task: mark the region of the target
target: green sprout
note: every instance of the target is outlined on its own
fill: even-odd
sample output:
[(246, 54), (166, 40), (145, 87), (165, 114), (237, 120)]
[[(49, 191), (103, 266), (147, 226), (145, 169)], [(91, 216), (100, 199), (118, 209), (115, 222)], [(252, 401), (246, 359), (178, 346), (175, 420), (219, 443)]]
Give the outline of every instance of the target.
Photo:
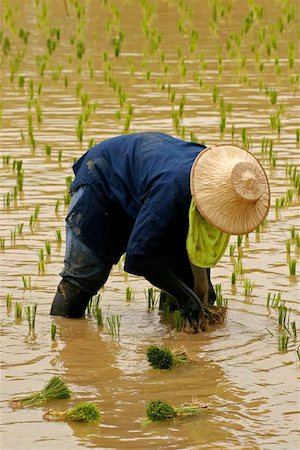
[(290, 259), (289, 262), (289, 272), (290, 276), (294, 276), (296, 275), (296, 271), (297, 259)]
[(32, 331), (34, 331), (35, 327), (36, 318), (37, 304), (35, 304), (30, 307), (30, 305), (27, 305), (25, 308), (25, 312), (28, 323), (30, 333)]
[(172, 368), (183, 363), (185, 363), (189, 360), (185, 350), (183, 347), (173, 350), (165, 346), (160, 347), (154, 344), (147, 347), (147, 359), (149, 363), (153, 368), (167, 370)]
[(53, 321), (51, 324), (51, 339), (53, 342), (56, 338), (57, 327), (55, 323)]

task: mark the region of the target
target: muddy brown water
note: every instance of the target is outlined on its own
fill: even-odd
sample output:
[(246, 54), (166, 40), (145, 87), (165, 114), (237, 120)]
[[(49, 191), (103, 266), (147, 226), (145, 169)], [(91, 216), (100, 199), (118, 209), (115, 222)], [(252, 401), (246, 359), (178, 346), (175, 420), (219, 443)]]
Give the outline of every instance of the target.
[[(1, 155), (10, 155), (10, 162), (1, 161), (1, 331), (1, 448), (12, 450), (28, 448), (39, 450), (90, 448), (107, 449), (299, 449), (299, 362), (296, 351), (299, 341), (290, 335), (287, 351), (279, 353), (277, 339), (284, 331), (278, 326), (278, 310), (266, 305), (268, 291), (272, 296), (280, 293), (299, 329), (299, 266), (295, 276), (290, 276), (286, 248), (293, 225), (299, 233), (299, 195), (285, 169), (286, 164), (299, 165), (299, 146), (295, 134), (299, 128), (299, 2), (295, 1), (196, 1), (114, 1), (6, 0), (2, 6), (2, 54)], [(122, 263), (115, 267), (101, 295), (102, 314), (121, 314), (120, 337), (115, 339), (90, 316), (81, 321), (49, 318), (50, 305), (58, 283), (64, 255), (64, 229), (66, 178), (72, 175), (71, 164), (94, 142), (122, 133), (130, 104), (134, 109), (129, 131), (157, 130), (179, 136), (190, 137), (190, 132), (206, 143), (235, 141), (242, 144), (242, 128), (246, 130), (251, 151), (261, 160), (270, 179), (272, 198), (266, 225), (260, 233), (251, 233), (241, 246), (244, 273), (233, 290), (230, 277), (239, 251), (231, 258), (228, 251), (212, 272), (213, 284), (221, 283), (223, 296), (228, 299), (228, 316), (224, 324), (197, 335), (176, 332), (161, 321), (158, 310), (147, 312), (145, 291), (150, 286), (141, 278), (123, 274)], [(7, 405), (10, 399), (40, 389), (53, 374), (61, 374), (72, 390), (73, 399), (51, 402), (51, 408), (65, 409), (81, 401), (95, 402), (104, 413), (101, 424), (49, 423), (42, 418), (47, 406), (31, 409), (13, 410)], [(147, 402), (152, 399), (163, 399), (175, 405), (191, 400), (195, 395), (210, 408), (199, 416), (145, 426), (141, 424)], [(192, 359), (190, 363), (165, 373), (150, 369), (144, 354), (149, 343), (183, 345)], [(15, 302), (25, 305), (38, 304), (35, 333), (29, 333), (26, 317), (15, 319)], [(80, 98), (84, 93), (96, 108), (84, 126), (83, 143), (78, 142), (76, 128), (81, 111), (87, 111)], [(21, 160), (24, 173), (23, 191), (12, 199), (16, 178), (12, 160)], [(51, 255), (45, 258), (45, 274), (38, 270), (39, 253), (47, 240), (51, 245)], [(260, 152), (263, 138), (273, 139), (274, 163)], [(178, 111), (181, 97), (185, 96), (184, 114), (177, 129), (172, 120), (172, 111)], [(237, 40), (248, 17), (255, 21), (241, 39), (240, 46), (228, 44), (230, 36)], [(292, 200), (278, 212), (275, 208), (276, 199), (286, 195), (288, 188), (293, 190)], [(228, 107), (225, 133), (220, 132), (220, 97)], [(280, 109), (282, 104), (280, 135), (270, 126), (270, 116)], [(112, 40), (121, 31), (125, 33), (119, 57), (114, 56)], [(52, 55), (47, 51), (47, 39), (55, 40), (55, 28), (60, 30), (60, 38)], [(36, 147), (33, 151), (28, 138), (28, 117), (31, 113)], [(255, 283), (251, 297), (245, 297), (243, 282), (246, 277)], [(36, 58), (48, 54), (44, 75), (40, 76)], [(85, 42), (85, 53), (81, 59), (76, 56), (76, 41)], [(54, 320), (58, 330), (56, 341), (51, 341), (50, 328)], [(18, 35), (20, 28), (30, 32), (27, 45)], [(125, 290), (128, 285), (133, 288), (134, 298), (126, 303)], [(190, 46), (192, 29), (198, 32), (194, 53)], [(295, 241), (291, 240), (291, 259), (299, 258)], [(120, 110), (117, 88), (127, 96)], [(38, 221), (30, 227), (30, 219), (39, 205)], [(266, 91), (272, 90), (278, 94), (274, 105)], [(6, 307), (7, 294), (12, 296), (12, 309)], [(60, 229), (63, 243), (58, 244), (55, 232)], [(214, 87), (218, 87), (220, 96), (213, 102)], [(25, 290), (22, 276), (32, 284)], [(30, 79), (33, 83), (33, 98), (30, 102)], [(288, 59), (293, 51), (296, 56), (293, 65)], [(45, 154), (46, 144), (51, 146), (51, 156)], [(24, 87), (19, 86), (20, 75), (25, 77)], [(38, 104), (41, 109), (41, 123), (38, 122)], [(175, 94), (173, 109), (171, 100), (173, 89)], [(156, 49), (158, 32), (162, 36)], [(103, 52), (107, 52), (107, 61), (103, 62)], [(17, 58), (21, 59), (14, 74)], [(17, 228), (23, 223), (22, 234)], [(54, 76), (61, 70), (58, 80)]]

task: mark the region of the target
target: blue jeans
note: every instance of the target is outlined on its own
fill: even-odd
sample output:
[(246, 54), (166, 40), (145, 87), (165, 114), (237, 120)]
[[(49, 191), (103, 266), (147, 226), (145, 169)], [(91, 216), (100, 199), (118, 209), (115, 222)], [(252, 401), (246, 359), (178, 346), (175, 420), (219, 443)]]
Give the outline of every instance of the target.
[[(68, 281), (93, 295), (106, 283), (109, 274), (113, 264), (102, 261), (95, 255), (93, 251), (82, 242), (78, 238), (73, 232), (67, 223), (66, 226), (66, 248), (64, 262), (64, 269), (60, 272), (60, 276)], [(86, 187), (84, 186), (78, 189), (74, 194), (71, 201), (69, 212), (71, 212), (77, 202), (82, 195)]]

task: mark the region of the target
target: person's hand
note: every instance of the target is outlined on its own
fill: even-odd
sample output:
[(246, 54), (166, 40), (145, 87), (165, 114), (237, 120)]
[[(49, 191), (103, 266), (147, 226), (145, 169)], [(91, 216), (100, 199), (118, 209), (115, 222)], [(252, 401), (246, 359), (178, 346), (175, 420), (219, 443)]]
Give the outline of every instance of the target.
[(187, 297), (184, 302), (179, 302), (178, 301), (182, 316), (184, 322), (183, 327), (185, 331), (195, 333), (199, 331), (201, 327), (202, 321), (203, 323), (204, 313), (203, 306), (199, 298), (195, 295)]

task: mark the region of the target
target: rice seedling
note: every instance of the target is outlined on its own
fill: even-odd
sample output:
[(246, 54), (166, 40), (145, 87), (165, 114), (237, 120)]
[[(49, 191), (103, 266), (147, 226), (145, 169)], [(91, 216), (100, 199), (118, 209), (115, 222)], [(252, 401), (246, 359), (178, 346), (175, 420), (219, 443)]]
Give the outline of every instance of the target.
[(50, 334), (51, 332), (51, 339), (52, 341), (56, 340), (57, 325), (53, 322), (51, 324)]
[(2, 253), (5, 249), (5, 238), (0, 237), (0, 250)]
[(168, 419), (194, 415), (199, 414), (204, 411), (203, 410), (207, 409), (208, 405), (201, 402), (196, 398), (193, 398), (192, 402), (183, 404), (178, 406), (173, 406), (164, 401), (158, 400), (154, 400), (148, 403), (146, 410), (146, 416), (147, 418), (143, 420), (144, 425), (152, 422), (163, 421)]
[(22, 303), (18, 302), (16, 302), (15, 305), (15, 318), (20, 318), (22, 317), (23, 309)]
[(102, 308), (98, 306), (97, 306), (95, 310), (95, 315), (98, 327), (103, 327), (103, 319)]
[(173, 368), (175, 366), (185, 363), (189, 361), (189, 359), (184, 348), (182, 347), (172, 350), (168, 347), (164, 346), (159, 347), (159, 346), (152, 344), (147, 349), (147, 359), (152, 368), (166, 370)]
[(295, 320), (291, 322), (291, 325), (292, 333), (295, 340), (297, 337), (297, 331), (296, 322)]
[(297, 259), (290, 259), (289, 262), (289, 274), (290, 276), (294, 276), (296, 275), (296, 271)]
[(55, 207), (55, 213), (57, 214), (59, 212), (60, 204), (61, 206), (61, 202), (58, 198), (58, 200), (56, 200)]
[(277, 310), (278, 310), (278, 324), (284, 328), (288, 329), (290, 317), (290, 307), (289, 309), (286, 307), (284, 302), (283, 302), (278, 306)]
[(232, 285), (236, 285), (237, 275), (235, 271), (233, 271), (231, 275), (231, 283)]
[(295, 226), (292, 226), (291, 230), (290, 228), (291, 239), (294, 240), (295, 238), (296, 233), (296, 229)]
[(170, 316), (170, 304), (169, 302), (165, 302), (163, 306), (163, 319), (164, 321), (168, 321)]
[(67, 385), (59, 376), (55, 375), (45, 384), (41, 391), (35, 392), (29, 395), (22, 398), (18, 398), (10, 402), (10, 407), (14, 408), (33, 407), (42, 405), (50, 400), (67, 399), (71, 397), (71, 392)]
[(180, 310), (175, 310), (173, 314), (174, 322), (175, 327), (176, 331), (181, 331), (183, 326), (183, 318)]
[(275, 309), (277, 309), (282, 299), (282, 294), (283, 293), (279, 292), (276, 294), (274, 293), (271, 299), (271, 292), (268, 292), (267, 297), (267, 307), (277, 308)]
[(10, 310), (12, 307), (12, 295), (8, 293), (6, 296), (6, 304), (7, 310)]
[(241, 247), (241, 246), (243, 239), (243, 235), (238, 235), (237, 238), (237, 246), (240, 247)]
[(155, 294), (155, 289), (152, 287), (151, 287), (144, 291), (146, 298), (148, 306), (148, 311), (150, 311), (154, 310), (158, 299)]
[(60, 229), (56, 229), (55, 231), (55, 235), (57, 243), (61, 243), (62, 241), (62, 234)]
[(127, 285), (125, 292), (125, 298), (126, 302), (130, 302), (134, 297), (134, 291), (132, 287), (128, 286)]
[(231, 258), (232, 257), (234, 256), (235, 248), (235, 244), (230, 244), (229, 250), (229, 254)]
[(21, 274), (21, 276), (23, 284), (23, 289), (26, 290), (31, 290), (32, 288), (31, 280), (31, 276), (30, 275), (26, 276), (23, 274)]
[(22, 236), (23, 234), (24, 223), (21, 223), (17, 225), (17, 232), (18, 236)]
[(289, 336), (285, 333), (278, 336), (278, 351), (281, 353), (283, 353), (287, 351), (288, 344), (289, 338)]
[(300, 360), (300, 346), (298, 346), (296, 350), (296, 354), (299, 362)]
[(247, 297), (251, 296), (253, 289), (255, 285), (256, 284), (252, 281), (248, 279), (244, 279), (244, 295)]
[(43, 416), (46, 420), (51, 421), (64, 421), (68, 422), (70, 421), (91, 423), (100, 422), (102, 413), (96, 404), (90, 403), (82, 402), (73, 407), (68, 409), (64, 411), (48, 410)]
[(46, 241), (45, 244), (46, 255), (49, 256), (51, 255), (51, 243), (48, 241)]
[(36, 314), (37, 308), (37, 304), (35, 304), (30, 307), (30, 305), (27, 305), (25, 308), (25, 313), (27, 320), (29, 328), (29, 332), (33, 331), (35, 330)]
[(291, 249), (291, 244), (289, 240), (287, 240), (285, 244), (286, 246), (286, 252), (289, 256), (290, 255)]
[(117, 314), (112, 314), (106, 318), (106, 329), (108, 333), (114, 337), (118, 337), (120, 336), (121, 316)]

